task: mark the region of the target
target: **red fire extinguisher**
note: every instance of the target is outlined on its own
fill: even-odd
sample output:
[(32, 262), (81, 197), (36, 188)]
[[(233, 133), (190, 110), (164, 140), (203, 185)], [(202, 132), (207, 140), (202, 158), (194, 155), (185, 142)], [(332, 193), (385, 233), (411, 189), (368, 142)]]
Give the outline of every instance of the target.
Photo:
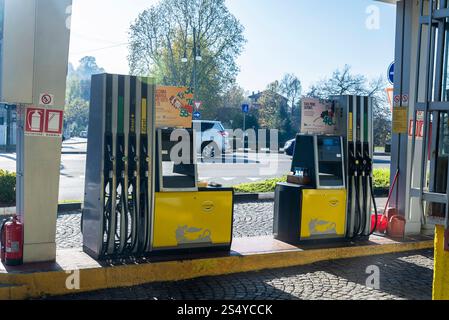
[(2, 253), (1, 252), (2, 261), (5, 265), (10, 266), (15, 266), (23, 264), (23, 224), (19, 220), (16, 215), (11, 218), (7, 220), (2, 224), (1, 231), (1, 237), (2, 243), (1, 247)]
[(7, 220), (3, 220), (0, 226), (0, 259), (3, 264), (5, 261), (5, 239), (4, 226)]

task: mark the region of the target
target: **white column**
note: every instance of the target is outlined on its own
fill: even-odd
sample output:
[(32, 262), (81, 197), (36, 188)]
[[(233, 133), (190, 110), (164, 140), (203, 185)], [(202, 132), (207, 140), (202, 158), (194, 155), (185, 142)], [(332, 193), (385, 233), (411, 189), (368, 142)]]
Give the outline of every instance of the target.
[[(62, 138), (58, 137), (25, 135), (23, 128), (25, 118), (23, 107), (35, 106), (45, 109), (64, 110), (70, 31), (70, 21), (69, 16), (72, 0), (5, 0), (5, 10), (2, 85), (2, 100), (20, 106), (21, 112), (18, 120), (17, 163), (17, 213), (24, 223), (24, 262), (53, 261), (56, 256), (56, 247), (55, 240)], [(41, 106), (40, 95), (48, 92), (54, 99), (50, 106)]]

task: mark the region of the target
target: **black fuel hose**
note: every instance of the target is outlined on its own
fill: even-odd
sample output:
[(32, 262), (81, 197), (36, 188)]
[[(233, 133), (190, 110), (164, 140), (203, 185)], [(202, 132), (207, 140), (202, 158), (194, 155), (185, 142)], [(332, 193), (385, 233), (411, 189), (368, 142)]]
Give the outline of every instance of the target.
[(129, 250), (131, 252), (133, 252), (136, 247), (137, 241), (137, 202), (136, 204), (137, 199), (136, 194), (135, 179), (134, 177), (132, 184), (133, 191), (132, 194), (131, 205), (132, 209), (131, 220), (132, 227), (130, 239), (131, 242)]
[(353, 239), (354, 239), (360, 236), (361, 222), (361, 217), (362, 215), (360, 203), (360, 191), (359, 176), (355, 176), (355, 181), (356, 197), (355, 202), (356, 200), (356, 207), (355, 205), (356, 212), (357, 224), (355, 224), (354, 228), (354, 232)]
[(378, 220), (378, 213), (376, 201), (374, 195), (374, 187), (373, 178), (370, 174), (369, 179), (369, 181), (371, 193), (372, 202), (374, 207), (375, 221), (374, 227), (370, 232), (369, 236), (373, 235), (377, 228)]
[[(106, 203), (106, 209), (104, 210), (103, 229), (103, 245), (102, 252), (104, 256), (107, 252), (108, 247), (110, 240), (110, 233), (109, 231), (111, 226), (112, 210), (112, 201), (111, 197), (112, 193), (112, 182), (110, 179), (108, 183), (109, 187), (109, 192), (108, 199)], [(106, 242), (104, 242), (104, 236), (106, 233)]]
[(361, 232), (362, 236), (365, 232), (367, 228), (367, 217), (369, 213), (368, 212), (368, 193), (367, 195), (368, 182), (367, 178), (364, 174), (362, 177), (363, 198), (363, 204), (362, 225), (363, 227)]

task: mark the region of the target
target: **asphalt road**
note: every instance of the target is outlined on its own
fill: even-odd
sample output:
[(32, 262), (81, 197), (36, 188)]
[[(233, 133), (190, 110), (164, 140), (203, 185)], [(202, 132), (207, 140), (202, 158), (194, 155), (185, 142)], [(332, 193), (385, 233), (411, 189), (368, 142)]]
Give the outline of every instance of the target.
[[(200, 180), (219, 183), (225, 186), (231, 186), (248, 182), (254, 182), (270, 178), (283, 176), (290, 171), (291, 157), (281, 154), (277, 154), (269, 156), (263, 155), (237, 153), (228, 155), (222, 160), (217, 163), (203, 162), (200, 158), (198, 161), (198, 171)], [(74, 141), (64, 144), (61, 166), (60, 191), (60, 200), (83, 200), (86, 154), (75, 154), (85, 150), (85, 144)], [(16, 158), (15, 154), (0, 154), (0, 169), (4, 169), (14, 172), (16, 169)], [(375, 168), (389, 168), (390, 164), (390, 157), (383, 156), (379, 157), (375, 156)]]

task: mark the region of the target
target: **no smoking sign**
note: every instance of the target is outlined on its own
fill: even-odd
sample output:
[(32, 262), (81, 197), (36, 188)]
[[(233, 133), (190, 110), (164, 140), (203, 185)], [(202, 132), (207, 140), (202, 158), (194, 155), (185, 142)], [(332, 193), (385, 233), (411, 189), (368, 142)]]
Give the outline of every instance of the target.
[(40, 95), (39, 103), (40, 105), (49, 106), (53, 106), (54, 104), (54, 95), (46, 93)]

